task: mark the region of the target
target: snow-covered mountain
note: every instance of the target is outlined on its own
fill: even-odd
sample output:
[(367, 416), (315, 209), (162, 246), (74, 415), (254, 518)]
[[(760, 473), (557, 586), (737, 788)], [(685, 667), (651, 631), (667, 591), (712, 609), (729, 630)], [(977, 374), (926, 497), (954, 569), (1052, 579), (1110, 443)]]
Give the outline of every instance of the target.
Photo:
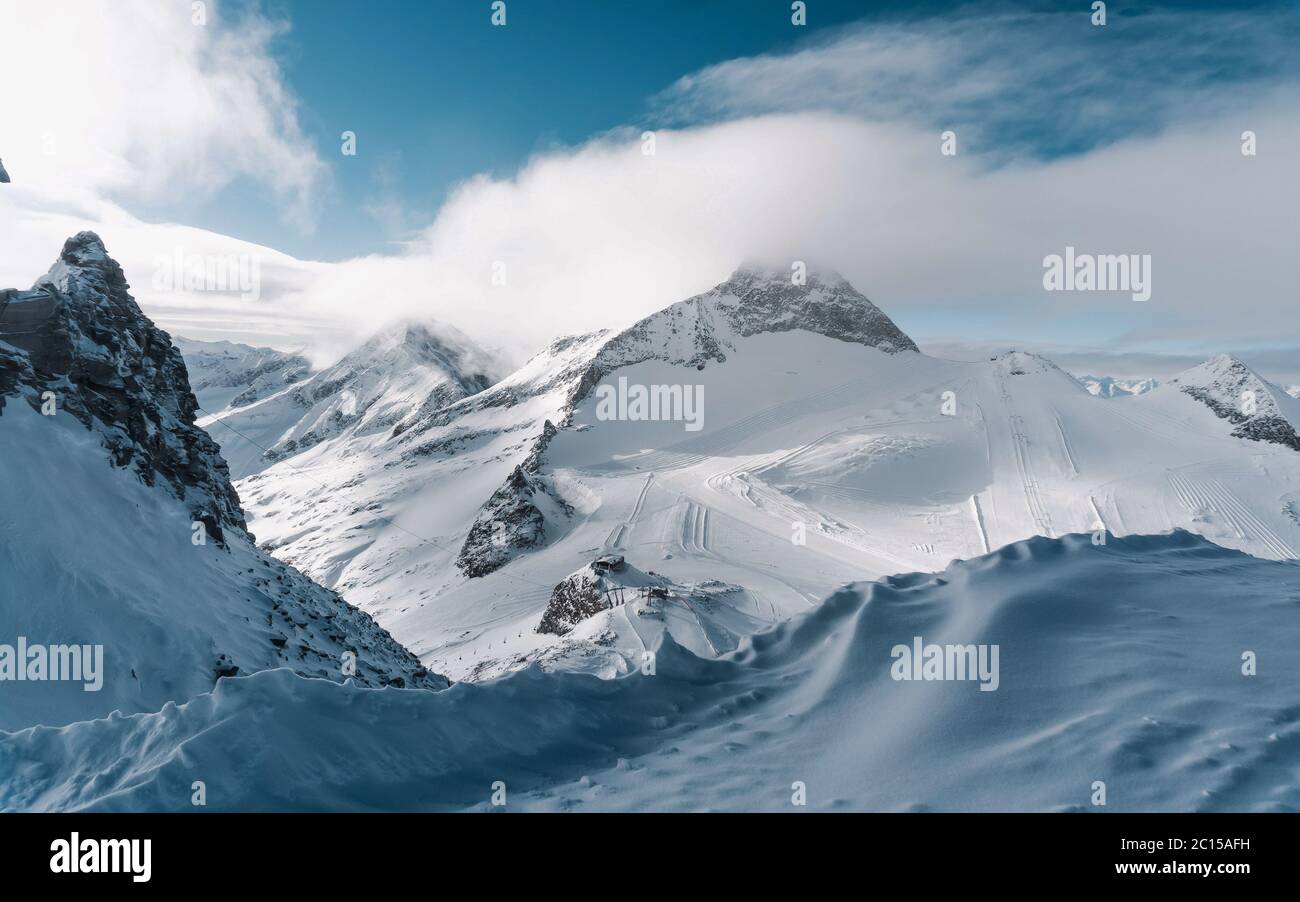
[(1083, 375), (1076, 377), (1089, 393), (1097, 397), (1108, 398), (1128, 397), (1146, 393), (1157, 387), (1160, 383), (1155, 378), (1135, 379), (1118, 379), (1107, 376)]
[[(703, 371), (711, 364), (722, 365), (755, 335), (796, 332), (819, 335), (886, 353), (917, 352), (917, 347), (887, 316), (836, 273), (808, 274), (803, 284), (794, 284), (788, 272), (743, 268), (709, 292), (669, 306), (611, 337), (599, 336), (590, 357), (565, 370), (567, 399), (553, 421), (568, 426), (576, 404), (589, 394), (603, 378), (616, 371), (654, 361)], [(468, 576), (482, 576), (505, 564), (514, 552), (544, 544), (548, 509), (572, 513), (560, 490), (537, 474), (542, 456), (555, 432), (550, 420), (527, 458), (486, 504), (467, 535), (456, 564)]]
[[(256, 514), (258, 529), (276, 553), (378, 614), (425, 602), (464, 578), (447, 567), (454, 562), (460, 573), (474, 578), (493, 571), (522, 551), (543, 546), (583, 510), (584, 501), (537, 472), (547, 444), (581, 401), (607, 373), (651, 361), (697, 373), (724, 363), (758, 336), (820, 335), (885, 358), (916, 347), (883, 313), (836, 275), (810, 275), (805, 285), (793, 286), (788, 275), (742, 270), (712, 291), (673, 305), (619, 333), (602, 332), (558, 340), (515, 373), (482, 392), (439, 409), (427, 403), (380, 440), (362, 443), (351, 440), (296, 456), (240, 482), (240, 491)], [(526, 582), (528, 593), (549, 593), (552, 583)], [(237, 460), (240, 453), (225, 436), (225, 452)]]
[(257, 348), (228, 341), (210, 342), (174, 337), (173, 342), (182, 353), (190, 378), (191, 388), (205, 417), (225, 414), (229, 408), (244, 407), (305, 379), (311, 374), (311, 364), (305, 357), (268, 348)]
[(454, 402), (478, 392), (489, 385), (497, 364), (460, 332), (442, 325), (407, 322), (387, 327), (332, 366), (251, 403), (199, 420), (219, 439), (237, 479), (259, 472), (277, 461), (286, 460), (324, 443), (334, 447), (364, 444), (374, 439), (382, 440)]
[[(1175, 382), (1115, 404), (1093, 396), (1074, 378), (1039, 355), (1014, 351), (978, 363), (943, 360), (921, 354), (887, 317), (838, 277), (812, 275), (805, 286), (791, 286), (788, 275), (743, 270), (710, 292), (666, 308), (620, 333), (602, 332), (557, 341), (518, 371), (487, 389), (441, 407), (424, 403), (383, 434), (312, 448), (238, 483), (265, 546), (373, 614), (430, 667), (458, 679), (482, 679), (534, 663), (611, 675), (629, 671), (662, 634), (703, 657), (724, 654), (750, 633), (795, 615), (847, 582), (901, 572), (935, 570), (1032, 536), (1153, 534), (1180, 527), (1262, 557), (1292, 559), (1300, 542), (1300, 456), (1291, 447), (1255, 440)], [(603, 553), (624, 554), (629, 567), (663, 581), (669, 595), (615, 604), (561, 633), (537, 630), (558, 586)], [(658, 418), (638, 415), (637, 389), (669, 405)]]
[[(824, 601), (717, 657), (693, 653), (663, 634), (654, 645), (654, 666), (613, 681), (533, 668), (482, 685), (459, 684), (441, 693), (378, 691), (301, 679), (282, 669), (219, 683), (213, 692), (155, 714), (0, 735), (0, 773), (23, 773), (23, 780), (0, 781), (0, 809), (185, 810), (199, 765), (215, 810), (490, 810), (495, 781), (504, 783), (506, 811), (794, 810), (792, 788), (802, 783), (807, 810), (1095, 810), (1096, 780), (1106, 784), (1106, 811), (1296, 811), (1300, 719), (1294, 689), (1300, 679), (1300, 623), (1288, 598), (1300, 597), (1300, 568), (1221, 548), (1187, 532), (1118, 539), (1096, 546), (1089, 535), (1028, 539), (930, 574), (905, 574), (841, 588)], [(912, 648), (918, 636), (927, 644), (996, 652), (996, 691), (980, 691), (989, 679), (899, 680), (897, 647)], [(1241, 672), (1247, 650), (1258, 662), (1257, 676)]]
[(256, 547), (218, 446), (195, 422), (196, 406), (180, 351), (136, 306), (123, 273), (96, 235), (85, 231), (68, 240), (54, 266), (29, 290), (0, 293), (0, 454), (8, 475), (0, 481), (0, 644), (102, 646), (102, 688), (84, 692), (81, 682), (5, 682), (0, 730), (36, 723), (60, 724), (120, 711), (150, 711), (208, 690), (219, 677), (285, 666), (302, 675), (380, 685), (446, 686), (368, 616)]
[(1278, 443), (1300, 452), (1300, 435), (1296, 432), (1300, 424), (1300, 402), (1280, 388), (1265, 380), (1244, 363), (1231, 355), (1221, 354), (1172, 378), (1169, 384), (1204, 404), (1219, 417), (1233, 424), (1232, 434), (1238, 438)]

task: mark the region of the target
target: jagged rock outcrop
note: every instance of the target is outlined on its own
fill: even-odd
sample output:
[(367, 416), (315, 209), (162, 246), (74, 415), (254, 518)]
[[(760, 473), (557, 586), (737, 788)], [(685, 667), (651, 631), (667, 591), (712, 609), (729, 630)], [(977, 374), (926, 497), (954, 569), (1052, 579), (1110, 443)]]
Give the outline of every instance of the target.
[(541, 634), (564, 635), (571, 631), (576, 624), (613, 606), (605, 593), (607, 588), (603, 579), (588, 566), (568, 576), (554, 587), (550, 600), (536, 631)]
[(549, 442), (558, 433), (556, 427), (548, 420), (544, 424), (542, 433), (525, 462), (514, 468), (504, 484), (497, 489), (483, 507), (468, 533), (457, 558), (457, 565), (466, 576), (477, 577), (490, 573), (507, 563), (518, 551), (543, 545), (546, 539), (547, 512), (553, 517), (572, 514), (571, 507), (540, 473), (542, 457)]
[[(42, 630), (53, 628), (104, 644), (107, 673), (104, 695), (79, 699), (78, 716), (98, 716), (115, 708), (146, 711), (209, 689), (215, 679), (284, 665), (305, 676), (356, 680), (364, 685), (443, 688), (448, 681), (430, 672), (368, 615), (255, 546), (220, 450), (195, 420), (197, 406), (181, 354), (132, 299), (124, 273), (94, 233), (82, 232), (67, 241), (54, 267), (29, 291), (0, 291), (0, 444), (16, 478), (0, 481), (0, 536), (12, 537), (0, 543), (0, 620), (22, 628), (37, 610)], [(14, 708), (40, 712), (48, 700), (14, 700)]]
[[(606, 560), (602, 558), (568, 575), (553, 588), (548, 605), (536, 629), (536, 633), (560, 636), (567, 635), (581, 622), (613, 607), (638, 601), (656, 604), (659, 598), (665, 599), (674, 594), (683, 597), (691, 596), (691, 591), (654, 572), (646, 572), (624, 562), (615, 569), (598, 566)], [(705, 581), (696, 597), (700, 600), (716, 595), (740, 591), (740, 587), (716, 581)]]
[(51, 403), (99, 435), (115, 466), (132, 468), (148, 486), (160, 482), (185, 503), (196, 521), (203, 521), (212, 537), (222, 543), (226, 529), (246, 530), (245, 519), (217, 443), (194, 424), (198, 405), (191, 391), (183, 358), (165, 333), (146, 318), (130, 294), (121, 266), (109, 258), (98, 235), (85, 231), (67, 240), (56, 264), (27, 292), (10, 292), (0, 311), (0, 340), (26, 353), (26, 365), (10, 354), (0, 358), (0, 383), (36, 409)]
[(10, 183), (10, 177), (3, 165), (3, 161), (0, 161), (0, 183)]

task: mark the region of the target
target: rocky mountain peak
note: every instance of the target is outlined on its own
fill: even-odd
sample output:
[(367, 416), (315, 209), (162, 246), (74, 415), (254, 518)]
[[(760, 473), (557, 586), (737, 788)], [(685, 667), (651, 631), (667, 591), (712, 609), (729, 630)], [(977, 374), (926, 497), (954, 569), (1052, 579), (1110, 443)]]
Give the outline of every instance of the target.
[(919, 350), (914, 342), (895, 325), (893, 321), (838, 273), (828, 269), (810, 270), (801, 276), (793, 271), (744, 264), (727, 280), (704, 295), (715, 303), (719, 312), (739, 335), (744, 336), (765, 332), (777, 332), (801, 329), (841, 340), (863, 344), (888, 353)]
[(215, 442), (195, 424), (197, 405), (182, 356), (169, 337), (146, 317), (130, 294), (126, 276), (95, 233), (86, 231), (69, 238), (52, 268), (27, 292), (0, 292), (0, 413), (4, 395), (18, 395), (34, 408), (71, 416), (87, 429), (98, 433), (114, 467), (131, 467), (148, 486), (161, 482), (189, 506), (193, 515), (220, 542), (225, 528), (246, 529), (244, 516), (225, 463)]
[(1205, 405), (1217, 416), (1233, 424), (1232, 436), (1249, 440), (1277, 443), (1300, 451), (1300, 434), (1296, 428), (1300, 421), (1300, 404), (1280, 389), (1263, 379), (1243, 361), (1231, 354), (1221, 353), (1171, 378), (1169, 384)]
[(108, 254), (100, 237), (94, 231), (83, 231), (66, 240), (59, 257), (47, 273), (35, 282), (34, 290), (51, 287), (71, 294), (80, 283), (105, 292), (110, 288), (128, 288), (125, 276), (120, 266)]

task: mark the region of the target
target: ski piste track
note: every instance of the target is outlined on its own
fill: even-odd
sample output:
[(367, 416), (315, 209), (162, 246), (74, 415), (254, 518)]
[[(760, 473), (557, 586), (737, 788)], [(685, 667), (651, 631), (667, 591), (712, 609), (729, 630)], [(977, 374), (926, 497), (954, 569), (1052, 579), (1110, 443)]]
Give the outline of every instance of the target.
[(616, 526), (611, 532), (605, 543), (606, 550), (615, 551), (624, 549), (629, 535), (640, 518), (643, 511), (647, 495), (655, 479), (655, 474), (652, 472), (647, 475), (639, 493), (632, 511), (626, 521)]
[(1258, 541), (1281, 559), (1290, 560), (1298, 559), (1295, 550), (1248, 509), (1234, 494), (1217, 479), (1212, 478), (1196, 480), (1175, 470), (1170, 470), (1167, 475), (1170, 485), (1179, 501), (1189, 513), (1196, 517), (1211, 513), (1222, 517), (1239, 539)]

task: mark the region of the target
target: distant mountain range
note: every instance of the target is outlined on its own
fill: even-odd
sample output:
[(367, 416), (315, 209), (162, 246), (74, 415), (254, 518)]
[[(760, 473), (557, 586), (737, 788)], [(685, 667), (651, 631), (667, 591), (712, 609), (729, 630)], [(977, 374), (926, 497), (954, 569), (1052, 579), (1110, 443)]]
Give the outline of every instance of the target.
[(1160, 383), (1155, 378), (1137, 379), (1119, 379), (1103, 376), (1084, 375), (1076, 377), (1089, 393), (1095, 396), (1106, 398), (1127, 397), (1146, 393), (1156, 388)]

